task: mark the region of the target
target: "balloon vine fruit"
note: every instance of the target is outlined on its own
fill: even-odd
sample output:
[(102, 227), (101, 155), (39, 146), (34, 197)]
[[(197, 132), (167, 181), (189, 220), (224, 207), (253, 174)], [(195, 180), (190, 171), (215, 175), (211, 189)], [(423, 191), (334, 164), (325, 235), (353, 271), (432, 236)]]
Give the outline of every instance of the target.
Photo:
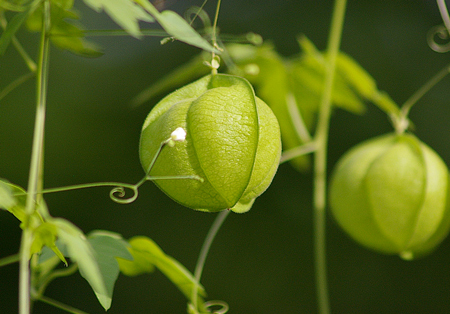
[(406, 134), (388, 134), (359, 144), (344, 155), (338, 163), (331, 178), (330, 193), (330, 204), (332, 213), (340, 226), (355, 240), (365, 246), (384, 253), (398, 254), (405, 259), (411, 259), (428, 253), (434, 249), (448, 233), (450, 226), (450, 218), (448, 194), (448, 170), (446, 165), (433, 150), (412, 135)]
[(271, 110), (264, 102), (255, 96), (253, 89), (248, 81), (239, 77), (221, 74), (206, 76), (168, 95), (156, 105), (145, 120), (142, 130), (140, 144), (140, 157), (144, 170), (148, 171), (152, 160), (163, 141), (167, 140), (175, 129), (182, 127), (186, 132), (186, 139), (162, 150), (150, 172), (150, 176), (198, 176), (204, 180), (182, 179), (170, 179), (154, 181), (161, 190), (178, 203), (194, 209), (213, 212), (228, 209), (241, 213), (249, 210), (255, 198), (264, 192), (270, 184), (278, 167), (281, 151), (281, 142), (278, 122)]

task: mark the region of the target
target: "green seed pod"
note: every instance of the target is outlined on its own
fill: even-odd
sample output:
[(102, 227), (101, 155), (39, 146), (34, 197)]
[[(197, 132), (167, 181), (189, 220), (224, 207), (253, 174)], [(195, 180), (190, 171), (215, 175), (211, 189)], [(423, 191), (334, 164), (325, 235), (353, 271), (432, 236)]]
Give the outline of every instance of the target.
[(330, 202), (331, 210), (338, 224), (355, 240), (365, 246), (387, 254), (398, 254), (405, 259), (412, 259), (430, 252), (441, 242), (448, 233), (450, 226), (450, 208), (448, 204), (448, 170), (446, 165), (433, 150), (412, 135), (406, 134), (388, 134), (359, 144), (344, 155), (338, 163), (331, 178), (330, 193)]
[(168, 95), (155, 106), (146, 119), (142, 131), (140, 145), (140, 157), (143, 168), (147, 171), (161, 143), (171, 136), (171, 132), (180, 126), (187, 132), (185, 141), (178, 142), (172, 147), (163, 149), (150, 172), (150, 176), (198, 176), (204, 180), (182, 179), (155, 180), (156, 185), (171, 198), (184, 206), (203, 211), (218, 211), (229, 208), (237, 212), (244, 212), (250, 209), (254, 199), (265, 191), (270, 184), (278, 167), (281, 151), (281, 145), (279, 125), (270, 108), (261, 100), (255, 96), (252, 86), (243, 78), (221, 74), (212, 76), (208, 75)]

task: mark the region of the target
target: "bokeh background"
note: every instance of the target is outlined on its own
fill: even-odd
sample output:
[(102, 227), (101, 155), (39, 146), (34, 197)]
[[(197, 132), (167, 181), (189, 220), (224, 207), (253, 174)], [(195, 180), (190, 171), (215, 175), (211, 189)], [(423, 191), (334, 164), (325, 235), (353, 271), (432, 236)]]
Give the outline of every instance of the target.
[[(198, 53), (198, 49), (176, 42), (161, 46), (158, 38), (97, 37), (92, 39), (103, 47), (105, 55), (97, 59), (86, 59), (52, 47), (51, 56), (45, 146), (45, 188), (91, 182), (106, 181), (137, 182), (143, 174), (138, 157), (138, 144), (141, 125), (157, 99), (136, 109), (130, 108), (129, 101), (142, 90)], [(231, 214), (217, 236), (206, 264), (202, 281), (211, 299), (228, 301), (232, 313), (313, 313), (317, 312), (314, 279), (311, 174), (298, 174), (289, 164), (282, 164), (269, 190), (259, 198), (251, 211), (243, 215)], [(407, 262), (396, 256), (381, 255), (361, 247), (348, 238), (329, 215), (327, 227), (329, 289), (333, 313), (450, 313), (450, 242), (448, 238), (432, 255), (419, 260)], [(425, 82), (449, 62), (450, 55), (433, 52), (427, 45), (426, 36), (431, 27), (442, 23), (435, 0), (363, 1), (349, 0), (341, 48), (353, 57), (377, 80), (379, 88), (388, 92), (397, 103), (402, 103)], [(67, 218), (86, 232), (96, 229), (106, 229), (120, 233), (126, 238), (141, 234), (151, 237), (169, 254), (193, 271), (202, 242), (215, 216), (183, 208), (169, 199), (150, 182), (140, 188), (140, 197), (131, 205), (118, 205), (108, 198), (109, 189), (99, 188), (46, 195), (51, 215)], [(295, 37), (304, 33), (321, 49), (325, 49), (333, 2), (322, 0), (223, 0), (218, 24), (223, 33), (238, 34), (252, 31), (273, 42), (281, 54), (288, 56), (300, 52)], [(0, 102), (0, 176), (26, 188), (34, 119), (34, 81), (29, 81)], [(186, 313), (186, 299), (160, 272), (129, 279), (121, 275), (117, 281), (110, 313)], [(413, 109), (410, 116), (415, 124), (417, 136), (433, 148), (450, 164), (450, 102), (450, 79), (448, 77), (427, 94)], [(366, 115), (357, 116), (338, 110), (333, 114), (330, 132), (329, 169), (345, 151), (360, 141), (392, 130), (387, 117), (370, 103)], [(46, 291), (48, 296), (92, 313), (104, 313), (87, 283), (78, 275), (53, 281)], [(0, 313), (17, 313), (17, 264), (0, 268)], [(18, 252), (20, 237), (18, 221), (7, 212), (0, 212), (0, 257)], [(10, 48), (0, 60), (0, 88), (27, 71), (15, 49)], [(80, 1), (75, 2), (87, 29), (117, 28), (106, 15), (93, 12)], [(201, 5), (201, 0), (168, 0), (162, 5), (181, 14), (192, 5)], [(21, 31), (18, 36), (32, 56), (36, 55), (37, 35)], [(38, 302), (34, 308), (34, 313), (63, 313), (59, 310)], [(210, 0), (205, 9), (213, 16), (215, 1)]]

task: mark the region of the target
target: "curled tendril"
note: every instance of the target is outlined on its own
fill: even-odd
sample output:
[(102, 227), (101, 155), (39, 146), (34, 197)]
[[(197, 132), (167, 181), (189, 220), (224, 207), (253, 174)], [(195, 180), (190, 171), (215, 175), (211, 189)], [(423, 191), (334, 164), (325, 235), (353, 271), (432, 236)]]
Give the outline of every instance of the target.
[[(443, 25), (439, 25), (430, 29), (427, 36), (427, 40), (428, 44), (432, 50), (442, 53), (450, 51), (450, 34), (448, 29)], [(447, 42), (445, 43), (437, 42), (436, 39), (438, 38), (441, 40)]]
[[(110, 198), (115, 202), (121, 204), (129, 204), (133, 202), (137, 199), (138, 195), (138, 187), (136, 186), (126, 186), (128, 187), (121, 186), (117, 186), (110, 191)], [(125, 188), (127, 188), (133, 191), (133, 195), (130, 197), (125, 198), (126, 192), (125, 193)]]
[(219, 300), (216, 300), (212, 301), (208, 301), (204, 303), (204, 306), (208, 309), (214, 306), (217, 306), (222, 307), (218, 309), (213, 311), (212, 313), (215, 314), (224, 314), (228, 312), (229, 308), (228, 304), (226, 302)]
[(201, 20), (204, 29), (207, 29), (211, 27), (211, 21), (208, 15), (203, 9), (202, 7), (193, 6), (187, 10), (185, 14), (185, 18), (190, 25), (194, 22), (197, 17)]

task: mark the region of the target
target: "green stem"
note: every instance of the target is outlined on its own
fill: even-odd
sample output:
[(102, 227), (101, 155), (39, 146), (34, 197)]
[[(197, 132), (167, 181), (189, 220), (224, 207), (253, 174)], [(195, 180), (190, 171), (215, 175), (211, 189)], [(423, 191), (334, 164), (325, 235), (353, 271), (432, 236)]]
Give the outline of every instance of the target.
[[(91, 37), (102, 36), (102, 37), (109, 36), (131, 36), (128, 32), (122, 29), (94, 29), (90, 30), (83, 30), (83, 35)], [(140, 33), (144, 36), (160, 37), (164, 37), (171, 36), (167, 32), (157, 29), (142, 29)], [(58, 33), (54, 32), (50, 33), (51, 37), (71, 37), (69, 36), (78, 37), (80, 34), (73, 34), (73, 35), (62, 33)]]
[(19, 262), (20, 258), (20, 254), (13, 254), (15, 255), (8, 256), (0, 259), (0, 267), (1, 267), (14, 263)]
[(311, 136), (307, 128), (294, 95), (289, 92), (286, 96), (286, 103), (290, 118), (298, 137), (303, 143), (307, 143), (311, 141)]
[(437, 4), (442, 18), (445, 26), (446, 27), (448, 32), (450, 33), (450, 18), (448, 10), (446, 5), (445, 0), (437, 0)]
[(403, 104), (401, 108), (402, 118), (406, 119), (412, 106), (421, 98), (433, 87), (439, 82), (447, 75), (450, 73), (450, 64), (449, 64), (436, 74), (427, 82), (422, 86)]
[[(212, 35), (212, 44), (214, 48), (218, 48), (217, 41), (217, 25), (219, 13), (221, 2), (221, 0), (218, 0), (217, 3), (215, 15), (213, 24)], [(211, 63), (212, 71), (212, 75), (214, 75), (218, 73), (217, 69), (219, 65), (217, 61), (215, 52), (213, 50), (212, 55)]]
[(316, 145), (313, 141), (308, 143), (288, 150), (283, 151), (283, 153), (280, 160), (280, 164), (281, 164), (297, 157), (311, 153), (315, 151), (316, 149)]
[(325, 76), (325, 81), (318, 121), (318, 125), (315, 137), (315, 142), (318, 148), (315, 152), (314, 173), (314, 241), (315, 261), (316, 287), (319, 313), (324, 314), (330, 313), (327, 280), (326, 253), (326, 176), (327, 151), (329, 126), (331, 110), (331, 97), (336, 64), (336, 60), (339, 50), (345, 14), (346, 0), (336, 0), (335, 2), (327, 50), (327, 64)]
[(46, 288), (53, 280), (62, 277), (66, 277), (71, 275), (75, 273), (78, 269), (78, 265), (75, 263), (68, 267), (52, 271), (50, 274), (43, 279), (41, 279), (39, 284), (38, 285), (38, 290), (35, 295), (35, 299), (38, 300), (42, 298)]
[[(36, 64), (27, 53), (15, 36), (12, 36), (12, 42), (14, 46), (21, 56), (25, 62), (30, 71), (34, 73), (35, 72), (37, 68)], [(5, 30), (7, 26), (7, 22), (3, 15), (0, 18), (0, 22), (3, 29), (4, 30)]]
[(221, 0), (218, 0), (216, 10), (213, 24), (212, 35), (212, 41), (213, 45), (217, 44), (217, 26), (219, 13), (221, 2)]
[(58, 301), (45, 296), (41, 296), (38, 300), (48, 304), (65, 311), (74, 314), (88, 314), (88, 313), (75, 308)]
[[(217, 233), (230, 212), (230, 210), (224, 210), (218, 214), (211, 227), (208, 233), (202, 246), (196, 266), (194, 274), (197, 283), (200, 283), (201, 277), (206, 259), (213, 241)], [(198, 285), (195, 285), (193, 290), (192, 299), (193, 304), (195, 310), (198, 310)]]
[(4, 88), (4, 89), (0, 91), (0, 100), (1, 100), (6, 96), (13, 90), (33, 77), (34, 77), (35, 73), (36, 72), (30, 72), (28, 73), (23, 75), (13, 81)]
[(30, 299), (30, 278), (29, 257), (31, 244), (33, 239), (32, 230), (33, 226), (30, 219), (35, 209), (36, 199), (36, 195), (40, 192), (41, 184), (38, 183), (43, 181), (41, 179), (43, 173), (42, 169), (43, 151), (44, 132), (46, 105), (46, 98), (48, 74), (49, 48), (49, 43), (48, 32), (50, 28), (50, 1), (43, 1), (43, 23), (41, 35), (37, 71), (37, 86), (36, 101), (37, 107), (36, 112), (34, 133), (28, 185), (28, 189), (25, 212), (26, 215), (23, 222), (23, 230), (20, 249), (19, 291), (19, 314), (29, 314), (31, 306)]
[(30, 71), (34, 73), (35, 71), (36, 73), (37, 66), (35, 62), (32, 59), (27, 53), (23, 47), (14, 35), (12, 38), (12, 42), (14, 46), (21, 56), (25, 62)]

